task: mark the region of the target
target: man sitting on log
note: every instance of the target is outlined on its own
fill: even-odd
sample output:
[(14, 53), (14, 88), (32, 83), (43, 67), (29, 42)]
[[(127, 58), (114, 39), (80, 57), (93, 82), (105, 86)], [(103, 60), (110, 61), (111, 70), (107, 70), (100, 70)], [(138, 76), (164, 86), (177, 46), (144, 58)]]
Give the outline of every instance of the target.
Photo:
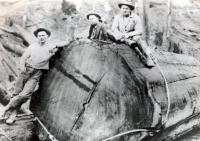
[[(30, 98), (38, 84), (42, 75), (43, 71), (44, 70), (48, 70), (49, 68), (49, 61), (52, 56), (58, 51), (57, 46), (47, 43), (48, 38), (50, 37), (51, 33), (50, 31), (44, 28), (38, 28), (34, 33), (35, 37), (38, 39), (38, 43), (31, 44), (25, 52), (21, 58), (20, 63), (20, 72), (16, 81), (14, 91), (12, 94), (13, 97), (8, 104), (4, 109), (1, 116), (2, 119), (6, 117), (5, 117), (8, 112), (9, 111), (13, 111), (18, 107), (19, 107)], [(5, 122), (11, 124), (13, 123), (15, 119), (9, 118)]]
[(144, 42), (141, 38), (143, 30), (141, 21), (139, 17), (135, 14), (134, 15), (133, 11), (135, 7), (132, 2), (128, 1), (124, 1), (126, 2), (120, 3), (118, 5), (120, 9), (120, 14), (115, 16), (113, 22), (111, 29), (111, 31), (109, 31), (109, 34), (113, 37), (115, 41), (120, 42), (126, 43), (128, 45), (134, 48), (135, 47), (139, 47), (139, 49), (145, 57), (145, 62), (148, 67), (152, 67), (155, 65), (150, 57), (150, 50), (145, 41)]
[(101, 17), (99, 14), (95, 13), (90, 13), (87, 15), (87, 19), (91, 22), (90, 30), (89, 28), (89, 34), (88, 38), (90, 39), (94, 39), (98, 40), (103, 41), (107, 40), (107, 36), (105, 28), (102, 22)]

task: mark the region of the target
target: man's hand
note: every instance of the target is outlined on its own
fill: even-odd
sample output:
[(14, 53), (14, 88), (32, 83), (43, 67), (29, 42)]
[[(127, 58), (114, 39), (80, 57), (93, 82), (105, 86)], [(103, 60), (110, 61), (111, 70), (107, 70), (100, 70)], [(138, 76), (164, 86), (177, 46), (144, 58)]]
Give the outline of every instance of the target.
[(124, 37), (121, 35), (115, 35), (114, 38), (115, 36), (115, 40), (120, 40)]
[(57, 51), (59, 49), (56, 47), (54, 48), (50, 50), (49, 49), (49, 53), (54, 55)]

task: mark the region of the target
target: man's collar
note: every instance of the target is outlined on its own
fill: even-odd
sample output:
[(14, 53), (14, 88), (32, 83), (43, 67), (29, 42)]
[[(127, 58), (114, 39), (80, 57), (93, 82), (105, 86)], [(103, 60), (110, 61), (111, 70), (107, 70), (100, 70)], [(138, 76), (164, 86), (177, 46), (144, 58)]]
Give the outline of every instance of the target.
[(38, 45), (42, 47), (45, 46), (49, 45), (48, 44), (46, 41), (45, 44), (41, 45), (38, 41)]
[[(127, 17), (125, 18), (134, 18), (134, 14), (132, 13)], [(126, 17), (120, 14), (118, 15), (121, 17)]]

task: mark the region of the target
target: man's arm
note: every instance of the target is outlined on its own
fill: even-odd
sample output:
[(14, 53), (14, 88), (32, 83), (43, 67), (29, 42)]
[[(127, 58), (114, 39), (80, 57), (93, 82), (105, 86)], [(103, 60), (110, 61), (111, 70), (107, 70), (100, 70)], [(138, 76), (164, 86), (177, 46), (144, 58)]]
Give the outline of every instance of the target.
[(74, 40), (69, 41), (71, 40), (67, 39), (64, 41), (60, 41), (56, 43), (53, 43), (52, 47), (53, 48), (49, 49), (49, 53), (51, 53), (52, 57), (58, 50), (58, 48), (66, 47)]
[(70, 44), (73, 40), (69, 41), (71, 40), (67, 39), (64, 41), (60, 41), (58, 44), (57, 42), (55, 48), (65, 47)]
[(123, 35), (119, 30), (119, 24), (118, 20), (119, 22), (119, 17), (117, 16), (115, 16), (112, 24), (111, 31), (112, 36), (117, 40), (120, 40), (123, 36)]
[(26, 61), (30, 56), (30, 51), (31, 53), (30, 48), (32, 47), (28, 47), (25, 51), (20, 59), (19, 69), (23, 71), (25, 70), (25, 65)]
[(116, 17), (118, 16), (114, 17), (113, 24), (112, 22), (111, 30), (115, 32), (116, 31), (118, 30), (118, 17)]
[(90, 39), (92, 34), (93, 26), (91, 25), (89, 29), (89, 33), (88, 38)]

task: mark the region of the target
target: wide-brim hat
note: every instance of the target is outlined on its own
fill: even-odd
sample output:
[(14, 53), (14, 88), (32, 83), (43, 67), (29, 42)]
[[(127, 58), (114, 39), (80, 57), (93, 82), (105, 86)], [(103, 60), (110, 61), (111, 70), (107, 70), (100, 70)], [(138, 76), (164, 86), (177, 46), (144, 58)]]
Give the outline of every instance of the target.
[(86, 16), (89, 21), (89, 17), (92, 15), (93, 15), (99, 18), (99, 21), (103, 21), (101, 20), (101, 16), (99, 14), (95, 13), (88, 13), (90, 14), (86, 14), (88, 15)]
[(120, 9), (122, 5), (126, 5), (127, 6), (132, 10), (134, 10), (135, 7), (133, 2), (129, 1), (124, 1), (126, 2), (122, 2), (118, 4), (118, 5)]
[(48, 36), (52, 35), (50, 34), (52, 33), (48, 30), (44, 28), (38, 28), (38, 29), (33, 32), (33, 33), (35, 36), (36, 38), (38, 33), (39, 32), (43, 31), (47, 33)]

